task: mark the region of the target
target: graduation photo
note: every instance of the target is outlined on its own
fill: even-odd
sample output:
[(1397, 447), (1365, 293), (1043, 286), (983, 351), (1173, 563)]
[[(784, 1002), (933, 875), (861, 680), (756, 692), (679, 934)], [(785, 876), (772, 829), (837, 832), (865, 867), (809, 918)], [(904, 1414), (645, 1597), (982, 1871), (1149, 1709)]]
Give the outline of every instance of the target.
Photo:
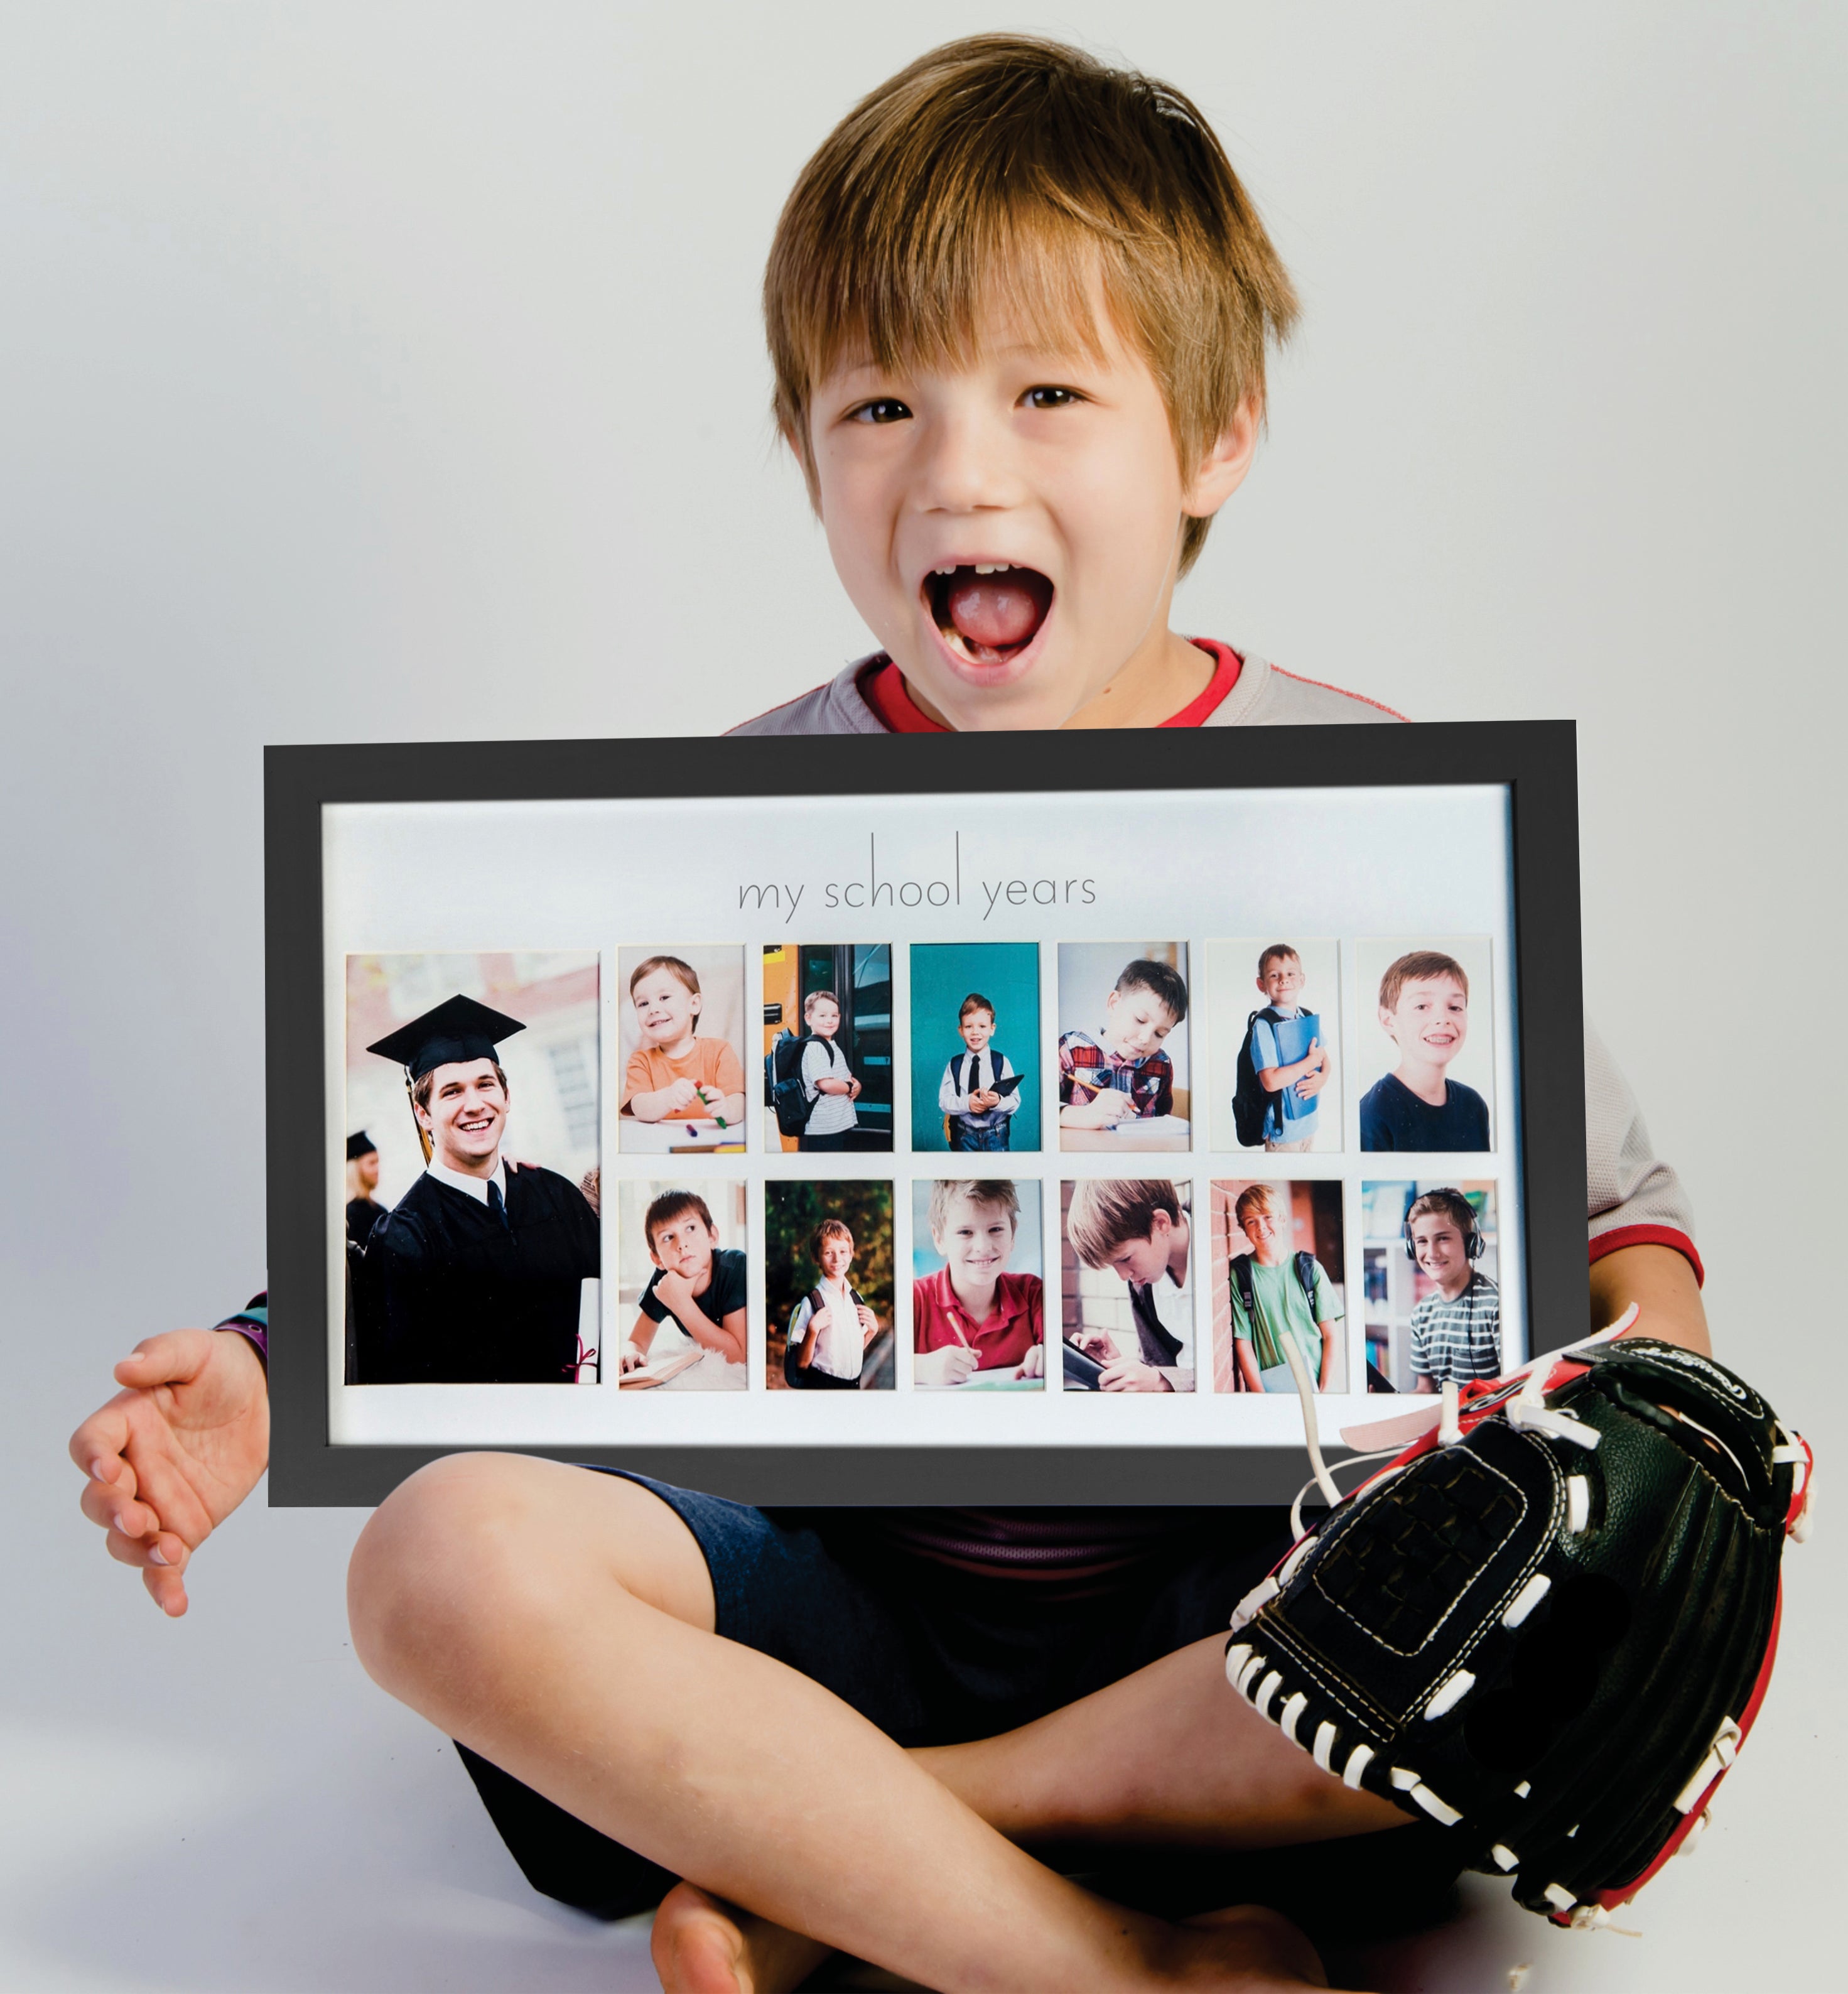
[(593, 952), (350, 955), (346, 962), (347, 1383), (596, 1383), (601, 1235), (596, 1199), (600, 1109), (597, 956)]

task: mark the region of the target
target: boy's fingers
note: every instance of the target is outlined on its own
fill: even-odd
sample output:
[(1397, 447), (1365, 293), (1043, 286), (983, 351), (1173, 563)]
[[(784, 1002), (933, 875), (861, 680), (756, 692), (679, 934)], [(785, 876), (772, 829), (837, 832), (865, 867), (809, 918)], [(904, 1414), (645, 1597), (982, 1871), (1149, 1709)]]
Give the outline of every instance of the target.
[(125, 1409), (121, 1403), (112, 1401), (88, 1417), (72, 1434), (68, 1451), (74, 1464), (87, 1475), (107, 1478), (121, 1468), (120, 1458), (129, 1441), (129, 1426)]
[(177, 1571), (152, 1566), (143, 1568), (143, 1584), (156, 1605), (168, 1617), (178, 1618), (186, 1612), (188, 1602), (183, 1580)]
[(118, 1382), (132, 1389), (147, 1389), (161, 1383), (186, 1382), (197, 1376), (211, 1345), (209, 1331), (190, 1330), (162, 1333), (142, 1341), (132, 1352), (115, 1366)]
[(135, 1499), (132, 1478), (126, 1487), (92, 1482), (87, 1483), (80, 1501), (82, 1512), (89, 1520), (103, 1527), (121, 1529), (125, 1520), (129, 1526), (123, 1534), (139, 1536), (157, 1522), (152, 1510)]

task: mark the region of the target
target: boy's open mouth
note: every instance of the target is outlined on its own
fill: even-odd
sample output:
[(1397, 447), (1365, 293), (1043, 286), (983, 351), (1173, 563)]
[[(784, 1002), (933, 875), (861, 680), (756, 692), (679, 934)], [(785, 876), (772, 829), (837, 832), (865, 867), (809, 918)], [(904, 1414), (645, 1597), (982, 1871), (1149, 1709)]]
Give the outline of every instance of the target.
[(1053, 599), (1054, 585), (1046, 576), (1032, 568), (1004, 564), (980, 564), (939, 569), (926, 578), (926, 590), (932, 615), (947, 645), (975, 665), (988, 667), (1005, 663), (1033, 641), (1045, 618)]

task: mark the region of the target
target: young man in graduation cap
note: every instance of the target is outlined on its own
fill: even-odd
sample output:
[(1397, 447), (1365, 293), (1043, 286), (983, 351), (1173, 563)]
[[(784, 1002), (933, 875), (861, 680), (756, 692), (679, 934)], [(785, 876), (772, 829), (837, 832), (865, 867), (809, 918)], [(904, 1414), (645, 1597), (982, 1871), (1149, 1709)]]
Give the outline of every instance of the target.
[(361, 1322), (355, 1382), (575, 1382), (579, 1376), (580, 1283), (600, 1274), (598, 1219), (581, 1191), (565, 1177), (530, 1164), (508, 1165), (501, 1156), (509, 1110), (508, 1079), (495, 1055), (498, 1044), (525, 1028), (520, 1022), (460, 994), (367, 1048), (402, 1065), (427, 1164), (424, 1173), (371, 1232), (365, 1245), (367, 1268), (381, 1306)]
[(387, 1208), (374, 1197), (379, 1182), (380, 1161), (378, 1147), (363, 1129), (347, 1136), (346, 1153), (347, 1201), (344, 1211), (349, 1243), (363, 1249), (376, 1222)]

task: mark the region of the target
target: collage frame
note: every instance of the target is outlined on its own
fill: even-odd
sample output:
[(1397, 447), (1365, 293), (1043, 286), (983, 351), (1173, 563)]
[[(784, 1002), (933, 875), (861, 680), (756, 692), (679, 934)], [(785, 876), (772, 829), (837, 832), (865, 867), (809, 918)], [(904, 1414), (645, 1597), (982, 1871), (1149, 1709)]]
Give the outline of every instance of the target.
[[(1571, 1334), (1586, 1320), (1582, 1061), (1575, 731), (1568, 722), (1449, 723), (1395, 730), (1388, 766), (1375, 727), (1264, 729), (1262, 755), (1239, 753), (1247, 740), (1202, 734), (874, 738), (804, 742), (804, 781), (836, 796), (885, 799), (1037, 792), (1494, 787), (1507, 796), (1514, 978), (1507, 1001), (1518, 1032), (1512, 1098), (1500, 1105), (1516, 1135), (1510, 1149), (1523, 1187), (1518, 1252), (1525, 1320)], [(269, 1184), (274, 1441), (269, 1499), (278, 1504), (371, 1503), (449, 1445), (333, 1444), (325, 1331), (330, 1297), (325, 1191), (327, 1102), (301, 1089), (299, 1047), (323, 1043), (327, 1020), (323, 813), (338, 805), (691, 800), (669, 777), (694, 744), (667, 741), (287, 747), (266, 751)], [(625, 1468), (747, 1501), (786, 1503), (1230, 1503), (1278, 1500), (1302, 1481), (1300, 1445), (1163, 1444), (1100, 1445), (658, 1444), (513, 1445), (542, 1456)], [(714, 794), (775, 803), (787, 793), (788, 762), (775, 742), (723, 739), (696, 743)], [(1047, 1101), (1038, 1174), (1053, 1193), (1073, 1161), (1059, 1152), (1056, 1105)], [(902, 1201), (912, 1181), (939, 1173), (903, 1151), (879, 1160)], [(1221, 1170), (1191, 1154), (1172, 1160), (1200, 1198)], [(1251, 1175), (1324, 1175), (1271, 1163)], [(1217, 924), (1200, 918), (1189, 940), (1209, 940)], [(1350, 1341), (1361, 1336), (1359, 1307), (1350, 1304)], [(1134, 1160), (1141, 1175), (1161, 1169), (1153, 1156)]]

